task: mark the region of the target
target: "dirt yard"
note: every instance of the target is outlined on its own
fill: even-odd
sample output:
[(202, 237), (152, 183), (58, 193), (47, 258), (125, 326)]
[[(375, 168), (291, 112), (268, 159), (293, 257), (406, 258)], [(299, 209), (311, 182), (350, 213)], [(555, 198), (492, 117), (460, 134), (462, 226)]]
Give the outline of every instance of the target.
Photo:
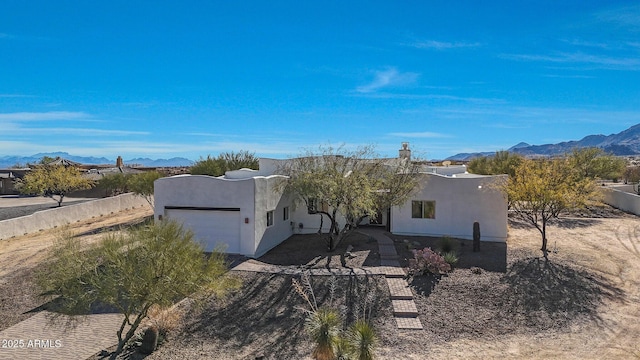
[[(480, 255), (471, 253), (469, 243), (462, 246), (460, 263), (452, 273), (439, 277), (432, 276), (412, 279), (411, 283), (424, 331), (400, 331), (392, 318), (388, 291), (382, 277), (359, 278), (345, 277), (335, 279), (337, 287), (332, 305), (340, 310), (361, 302), (363, 294), (374, 293), (376, 300), (372, 306), (372, 321), (379, 337), (378, 358), (383, 359), (522, 359), (627, 359), (640, 358), (640, 264), (640, 218), (606, 208), (593, 211), (574, 214), (549, 227), (550, 262), (540, 259), (540, 235), (536, 230), (511, 218), (507, 245), (483, 243)], [(291, 288), (292, 275), (238, 273), (245, 283), (241, 289), (224, 300), (215, 299), (187, 314), (181, 328), (170, 335), (169, 340), (147, 359), (252, 359), (262, 355), (267, 359), (308, 359), (312, 347), (303, 329), (305, 303)], [(0, 242), (0, 330), (30, 316), (27, 312), (40, 305), (30, 284), (32, 271), (46, 254), (46, 249), (55, 240), (56, 230)], [(297, 235), (265, 255), (260, 261), (287, 266), (303, 264), (308, 267), (370, 266), (379, 259), (374, 246), (365, 238), (356, 237), (346, 242), (332, 255), (323, 253), (322, 239)], [(73, 225), (71, 230), (92, 242), (99, 237), (101, 229), (138, 221), (151, 213), (138, 210)], [(433, 246), (438, 239), (395, 237), (397, 247), (406, 258), (410, 247)], [(313, 282), (320, 302), (328, 303), (330, 277), (315, 277)], [(352, 257), (341, 256), (349, 244), (353, 246)]]
[[(549, 263), (540, 258), (540, 234), (534, 229), (511, 218), (509, 238), (506, 245), (484, 243), (480, 255), (471, 253), (471, 244), (464, 244), (460, 263), (453, 273), (440, 277), (424, 277), (412, 279), (411, 284), (421, 319), (425, 327), (424, 331), (405, 331), (397, 329), (391, 315), (388, 291), (384, 286), (374, 286), (377, 299), (373, 313), (373, 322), (379, 337), (378, 358), (383, 359), (549, 359), (631, 359), (640, 357), (640, 345), (636, 342), (640, 335), (640, 254), (632, 248), (640, 245), (640, 223), (638, 218), (607, 208), (599, 208), (564, 219), (549, 229), (551, 255)], [(242, 273), (245, 284), (240, 291), (224, 301), (215, 301), (187, 317), (183, 329), (171, 337), (169, 342), (148, 358), (153, 359), (211, 358), (252, 359), (260, 355), (267, 359), (309, 358), (310, 344), (303, 330), (304, 313), (294, 310), (305, 305), (290, 288), (292, 276)], [(312, 267), (329, 264), (340, 267), (339, 255), (310, 255), (303, 250), (323, 246), (298, 238), (296, 242), (287, 241), (259, 260), (287, 265), (297, 262)], [(381, 279), (373, 277), (369, 279), (339, 279), (339, 303), (331, 306), (338, 308), (355, 301), (349, 294), (352, 282), (365, 281), (380, 285)], [(363, 241), (354, 246), (354, 253), (361, 251), (359, 263), (368, 264), (378, 255)], [(406, 242), (424, 245), (437, 239), (396, 237), (397, 247), (406, 247)], [(316, 277), (315, 284), (320, 299), (326, 301), (327, 278)]]
[(33, 277), (39, 263), (46, 257), (48, 248), (52, 245), (63, 229), (82, 236), (84, 241), (88, 243), (99, 239), (103, 231), (112, 228), (116, 228), (141, 221), (152, 214), (150, 207), (142, 207), (124, 211), (108, 216), (98, 217), (75, 223), (63, 228), (47, 230), (37, 233), (8, 239), (0, 241), (0, 301), (0, 330), (5, 329), (33, 315), (30, 311), (42, 305), (42, 301), (37, 297), (36, 290), (33, 284)]

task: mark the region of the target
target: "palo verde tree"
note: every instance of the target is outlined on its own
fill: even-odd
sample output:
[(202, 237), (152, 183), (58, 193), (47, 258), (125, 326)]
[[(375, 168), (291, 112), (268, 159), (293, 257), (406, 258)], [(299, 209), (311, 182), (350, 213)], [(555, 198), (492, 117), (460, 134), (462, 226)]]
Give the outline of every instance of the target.
[(506, 174), (513, 176), (518, 165), (522, 162), (523, 158), (521, 155), (504, 150), (496, 152), (493, 156), (479, 157), (472, 159), (467, 166), (469, 172), (482, 175), (495, 175)]
[(246, 151), (240, 151), (238, 152), (227, 152), (219, 154), (218, 157), (214, 158), (209, 155), (205, 158), (201, 158), (191, 167), (190, 172), (193, 175), (200, 175), (219, 176), (224, 175), (226, 171), (230, 171), (245, 168), (258, 170), (258, 160), (253, 153)]
[[(86, 246), (77, 238), (67, 234), (54, 244), (49, 259), (37, 277), (37, 282), (44, 296), (55, 299), (53, 311), (57, 314), (76, 315), (90, 314), (93, 304), (106, 305), (116, 309), (123, 315), (122, 324), (117, 332), (118, 346), (110, 358), (115, 359), (135, 333), (141, 323), (148, 315), (149, 310), (153, 305), (165, 308), (188, 296), (196, 299), (214, 294), (221, 295), (238, 286), (238, 280), (225, 274), (227, 269), (222, 253), (214, 251), (209, 257), (204, 254), (202, 246), (194, 240), (193, 234), (174, 222), (162, 221), (119, 232), (107, 233), (101, 242)], [(125, 332), (127, 324), (130, 328)]]
[(157, 171), (145, 171), (145, 172), (136, 174), (128, 175), (126, 178), (126, 188), (130, 191), (139, 196), (142, 196), (149, 204), (153, 209), (154, 205), (153, 198), (154, 200), (154, 181), (162, 177), (162, 174)]
[(27, 173), (17, 184), (17, 188), (22, 194), (46, 196), (57, 202), (60, 208), (64, 198), (67, 194), (74, 191), (90, 189), (94, 186), (93, 181), (84, 177), (80, 171), (74, 167), (59, 165), (41, 165)]
[(626, 160), (606, 153), (604, 150), (596, 147), (590, 147), (588, 148), (576, 148), (568, 156), (571, 166), (579, 172), (581, 176), (591, 179), (599, 179), (618, 180), (624, 176), (626, 165)]
[(371, 147), (367, 146), (350, 151), (343, 148), (321, 147), (318, 152), (308, 151), (303, 155), (285, 162), (278, 172), (287, 177), (277, 184), (277, 190), (290, 194), (299, 202), (304, 203), (309, 213), (327, 217), (330, 222), (327, 242), (329, 251), (334, 250), (341, 240), (365, 218), (404, 202), (417, 186), (418, 167), (408, 159), (379, 159)]
[(107, 196), (113, 196), (126, 193), (129, 191), (127, 183), (129, 179), (129, 175), (123, 173), (117, 172), (119, 173), (108, 174), (101, 178), (98, 183), (98, 187), (105, 190)]
[(536, 160), (524, 159), (515, 170), (514, 175), (509, 177), (502, 185), (504, 191), (508, 197), (508, 203), (510, 207), (519, 218), (532, 225), (539, 230), (542, 240), (541, 250), (545, 258), (548, 259), (547, 238), (547, 226), (551, 220), (557, 219), (560, 214), (565, 211), (582, 207), (597, 197), (597, 191), (592, 180), (584, 176), (572, 166), (570, 159), (564, 158)]

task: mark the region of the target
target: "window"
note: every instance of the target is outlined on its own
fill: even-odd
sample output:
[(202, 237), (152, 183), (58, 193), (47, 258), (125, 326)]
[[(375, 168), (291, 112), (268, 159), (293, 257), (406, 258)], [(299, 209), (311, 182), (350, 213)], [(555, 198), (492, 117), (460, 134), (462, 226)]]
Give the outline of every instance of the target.
[(267, 214), (267, 227), (269, 227), (273, 225), (274, 219), (274, 211), (268, 211)]
[(435, 219), (435, 201), (412, 201), (412, 218), (418, 218)]
[(283, 221), (285, 221), (289, 219), (289, 207), (284, 207), (283, 210)]

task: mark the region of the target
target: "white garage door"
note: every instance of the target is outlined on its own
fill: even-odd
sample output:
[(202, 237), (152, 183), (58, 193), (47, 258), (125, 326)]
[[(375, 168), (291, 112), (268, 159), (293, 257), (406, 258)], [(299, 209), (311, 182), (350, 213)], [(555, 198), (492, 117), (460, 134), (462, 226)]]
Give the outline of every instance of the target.
[(201, 209), (165, 209), (166, 218), (181, 222), (185, 228), (193, 231), (196, 239), (204, 244), (207, 251), (212, 251), (217, 244), (225, 244), (227, 253), (240, 253), (240, 211)]

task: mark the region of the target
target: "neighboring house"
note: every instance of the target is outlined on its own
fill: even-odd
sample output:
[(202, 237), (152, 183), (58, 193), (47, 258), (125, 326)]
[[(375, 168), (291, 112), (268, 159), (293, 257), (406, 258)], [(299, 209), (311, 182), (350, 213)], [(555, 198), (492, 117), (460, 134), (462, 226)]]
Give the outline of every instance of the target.
[(16, 180), (21, 179), (29, 169), (0, 169), (0, 195), (16, 195), (20, 192), (16, 189), (15, 184)]
[[(208, 252), (220, 245), (226, 246), (225, 252), (245, 255), (251, 257), (259, 257), (294, 234), (303, 233), (316, 233), (320, 224), (320, 215), (310, 214), (304, 205), (297, 204), (286, 195), (273, 190), (277, 181), (286, 181), (286, 177), (275, 174), (279, 164), (287, 160), (266, 159), (260, 158), (258, 171), (246, 169), (231, 171), (220, 177), (197, 175), (181, 175), (157, 179), (154, 184), (155, 210), (155, 220), (172, 219), (179, 221), (188, 229), (192, 230), (199, 241), (203, 242)], [(473, 239), (473, 224), (476, 220), (481, 224), (482, 241), (505, 241), (507, 236), (507, 204), (505, 196), (491, 184), (501, 177), (466, 174), (464, 166), (438, 167), (423, 167), (419, 188), (406, 203), (377, 216), (371, 222), (385, 227), (393, 233), (412, 235), (445, 236), (467, 239)], [(331, 221), (325, 218), (323, 231), (327, 232)]]

